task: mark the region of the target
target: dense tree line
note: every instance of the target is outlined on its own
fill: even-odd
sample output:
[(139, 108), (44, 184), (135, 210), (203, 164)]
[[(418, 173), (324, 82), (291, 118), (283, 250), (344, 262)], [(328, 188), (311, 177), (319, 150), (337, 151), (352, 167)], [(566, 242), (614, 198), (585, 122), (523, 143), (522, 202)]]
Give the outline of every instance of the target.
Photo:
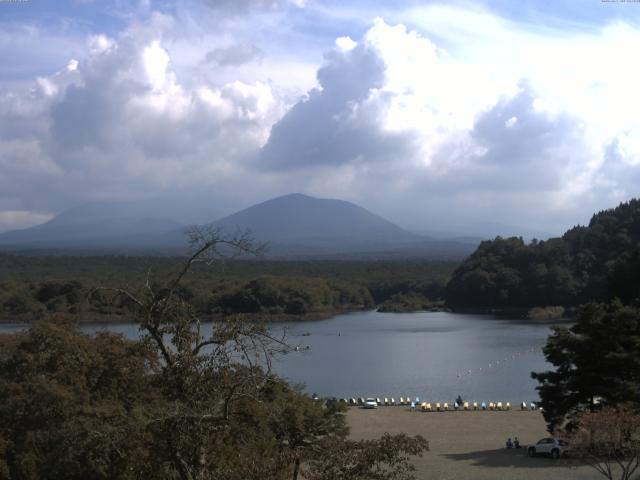
[(333, 280), (328, 280), (316, 278), (294, 278), (266, 276), (248, 282), (231, 285), (226, 284), (220, 285), (213, 289), (209, 310), (226, 314), (237, 313), (246, 313), (276, 315), (281, 314), (298, 316), (307, 314), (372, 308), (374, 304), (373, 299), (366, 287)]
[[(443, 299), (446, 281), (456, 264), (451, 262), (365, 261), (360, 262), (320, 261), (281, 262), (280, 261), (226, 261), (220, 270), (214, 272), (202, 265), (195, 265), (179, 290), (182, 298), (191, 302), (202, 315), (216, 316), (238, 313), (275, 318), (318, 318), (346, 311), (372, 308), (385, 302), (393, 304), (398, 295), (420, 296), (426, 303)], [(80, 321), (131, 319), (130, 302), (125, 298), (112, 299), (103, 294), (102, 288), (125, 284), (132, 285), (144, 282), (149, 274), (157, 285), (167, 278), (183, 259), (175, 258), (112, 257), (113, 269), (109, 269), (109, 259), (104, 257), (39, 257), (0, 255), (0, 318), (6, 321), (35, 320), (51, 313), (74, 314)]]
[(566, 232), (562, 237), (541, 241), (534, 240), (528, 244), (521, 238), (503, 238), (482, 242), (476, 251), (457, 268), (447, 286), (446, 297), (448, 306), (471, 308), (530, 307), (551, 305), (574, 306), (590, 301), (605, 301), (616, 297), (628, 302), (640, 293), (640, 210), (640, 200), (634, 199), (615, 208), (594, 214), (588, 226), (577, 226)]

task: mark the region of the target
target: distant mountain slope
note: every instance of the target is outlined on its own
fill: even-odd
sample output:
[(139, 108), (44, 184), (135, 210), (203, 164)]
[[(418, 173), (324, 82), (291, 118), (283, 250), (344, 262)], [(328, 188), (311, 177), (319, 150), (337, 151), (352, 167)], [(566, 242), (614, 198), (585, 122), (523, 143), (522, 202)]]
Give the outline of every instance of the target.
[(228, 230), (250, 228), (257, 240), (301, 242), (348, 239), (381, 244), (413, 242), (423, 240), (421, 236), (408, 232), (385, 219), (347, 201), (331, 199), (319, 199), (300, 194), (289, 194), (258, 204), (216, 221), (214, 225)]
[(191, 199), (177, 199), (170, 197), (127, 201), (107, 201), (93, 202), (64, 211), (46, 223), (25, 229), (6, 232), (0, 235), (0, 245), (24, 248), (101, 248), (134, 246), (141, 247), (155, 245), (157, 238), (161, 238), (168, 231), (182, 230), (184, 225), (201, 222), (219, 213), (214, 209), (197, 203), (191, 204)]
[(410, 232), (359, 206), (343, 200), (315, 198), (300, 194), (290, 194), (263, 202), (216, 221), (212, 225), (229, 232), (249, 229), (257, 242), (269, 242), (267, 255), (271, 257), (288, 258), (305, 258), (386, 259), (416, 257), (424, 258), (453, 259), (465, 258), (476, 246), (467, 243), (447, 240), (435, 240)]
[[(365, 209), (347, 201), (315, 198), (300, 194), (290, 194), (260, 203), (210, 223), (202, 222), (197, 223), (220, 227), (226, 234), (240, 230), (250, 230), (256, 242), (269, 242), (267, 256), (274, 258), (342, 258), (381, 259), (413, 257), (459, 259), (469, 254), (476, 245), (463, 241), (433, 239), (412, 233)], [(50, 248), (60, 251), (88, 249), (104, 253), (143, 252), (157, 254), (182, 254), (187, 246), (186, 229), (207, 210), (206, 204), (200, 203), (201, 211), (196, 215), (184, 204), (148, 200), (136, 202), (95, 202), (63, 212), (47, 223), (26, 229), (0, 234), (0, 247), (27, 252), (37, 250), (48, 252)], [(215, 219), (212, 213), (206, 220)]]
[(100, 247), (141, 245), (153, 242), (154, 236), (179, 228), (180, 224), (168, 219), (131, 217), (133, 218), (121, 218), (75, 219), (70, 224), (59, 221), (55, 218), (44, 224), (26, 229), (7, 232), (0, 235), (0, 245), (27, 247)]

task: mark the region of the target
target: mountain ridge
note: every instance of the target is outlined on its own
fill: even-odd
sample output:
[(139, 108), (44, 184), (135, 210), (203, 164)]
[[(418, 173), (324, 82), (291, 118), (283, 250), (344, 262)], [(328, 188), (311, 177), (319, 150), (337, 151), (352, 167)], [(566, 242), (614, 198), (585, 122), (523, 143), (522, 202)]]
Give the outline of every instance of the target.
[(388, 242), (416, 241), (425, 238), (401, 228), (389, 221), (351, 202), (337, 199), (321, 199), (298, 193), (294, 193), (275, 198), (256, 204), (213, 222), (212, 225), (226, 229), (243, 228), (250, 228), (258, 240), (279, 240), (287, 238), (332, 237), (343, 237), (365, 235), (373, 235)]
[[(410, 256), (444, 258), (461, 258), (470, 253), (474, 245), (464, 242), (434, 239), (411, 232), (364, 208), (346, 200), (317, 198), (299, 193), (293, 193), (264, 201), (201, 225), (212, 226), (231, 234), (237, 230), (250, 230), (255, 242), (269, 242), (268, 256), (275, 258), (290, 258), (346, 256), (372, 256), (378, 258)], [(150, 214), (148, 206), (112, 209), (102, 204), (89, 204), (65, 211), (44, 224), (25, 229), (0, 234), (0, 246), (14, 250), (45, 249), (100, 249), (107, 252), (117, 253), (133, 249), (139, 252), (146, 248), (151, 254), (180, 254), (186, 251), (188, 225)]]

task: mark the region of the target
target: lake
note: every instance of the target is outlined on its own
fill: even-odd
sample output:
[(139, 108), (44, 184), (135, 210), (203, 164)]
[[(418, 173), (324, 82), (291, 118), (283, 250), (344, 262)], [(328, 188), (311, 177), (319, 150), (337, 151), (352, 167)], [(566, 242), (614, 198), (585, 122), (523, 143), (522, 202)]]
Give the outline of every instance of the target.
[[(298, 322), (274, 323), (271, 327), (278, 332), (285, 328), (289, 344), (304, 349), (279, 356), (273, 363), (274, 370), (293, 382), (306, 384), (306, 390), (325, 396), (348, 397), (383, 397), (416, 396), (429, 401), (452, 401), (458, 394), (468, 401), (510, 401), (513, 405), (537, 399), (536, 382), (530, 378), (530, 372), (549, 369), (541, 350), (550, 332), (549, 324), (519, 320), (507, 320), (485, 315), (426, 312), (399, 314), (370, 311), (340, 315), (326, 320)], [(83, 330), (90, 333), (105, 329), (120, 332), (131, 338), (138, 338), (137, 325), (92, 323), (83, 326)], [(25, 328), (17, 325), (0, 325), (0, 331), (10, 331)]]

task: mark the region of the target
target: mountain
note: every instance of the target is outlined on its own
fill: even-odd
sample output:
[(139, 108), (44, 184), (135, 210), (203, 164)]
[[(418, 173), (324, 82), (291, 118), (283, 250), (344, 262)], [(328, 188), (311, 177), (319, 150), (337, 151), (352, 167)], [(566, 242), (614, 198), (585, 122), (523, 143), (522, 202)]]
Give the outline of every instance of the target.
[(338, 238), (387, 243), (403, 243), (421, 240), (420, 236), (409, 232), (355, 204), (346, 201), (333, 199), (320, 199), (300, 194), (291, 194), (272, 199), (245, 209), (214, 222), (214, 225), (229, 230), (240, 228), (250, 228), (257, 239), (271, 241), (288, 241), (323, 238)]
[(99, 201), (90, 203), (64, 211), (46, 223), (25, 229), (11, 231), (0, 234), (0, 246), (16, 249), (81, 248), (115, 248), (132, 247), (143, 248), (157, 245), (157, 240), (169, 231), (183, 230), (185, 225), (204, 222), (221, 214), (203, 201), (196, 201), (192, 198), (161, 197), (137, 200), (121, 201)]
[(400, 258), (409, 256), (445, 258), (460, 258), (469, 254), (475, 247), (462, 242), (436, 241), (405, 230), (385, 219), (353, 203), (335, 199), (321, 199), (299, 194), (290, 194), (263, 202), (211, 223), (229, 233), (238, 230), (250, 230), (257, 242), (269, 242), (268, 255), (273, 257), (360, 258)]
[(315, 198), (300, 194), (290, 194), (263, 202), (212, 222), (215, 212), (202, 201), (196, 203), (200, 211), (187, 201), (152, 199), (141, 201), (95, 202), (63, 212), (45, 224), (25, 229), (0, 234), (0, 248), (27, 251), (65, 250), (110, 253), (132, 252), (177, 254), (184, 252), (187, 245), (185, 231), (189, 225), (197, 224), (218, 227), (228, 234), (240, 230), (250, 230), (256, 242), (268, 242), (267, 256), (273, 258), (342, 258), (385, 259), (415, 257), (444, 258), (463, 258), (471, 252), (477, 243), (430, 238), (410, 232), (359, 206), (343, 200)]

